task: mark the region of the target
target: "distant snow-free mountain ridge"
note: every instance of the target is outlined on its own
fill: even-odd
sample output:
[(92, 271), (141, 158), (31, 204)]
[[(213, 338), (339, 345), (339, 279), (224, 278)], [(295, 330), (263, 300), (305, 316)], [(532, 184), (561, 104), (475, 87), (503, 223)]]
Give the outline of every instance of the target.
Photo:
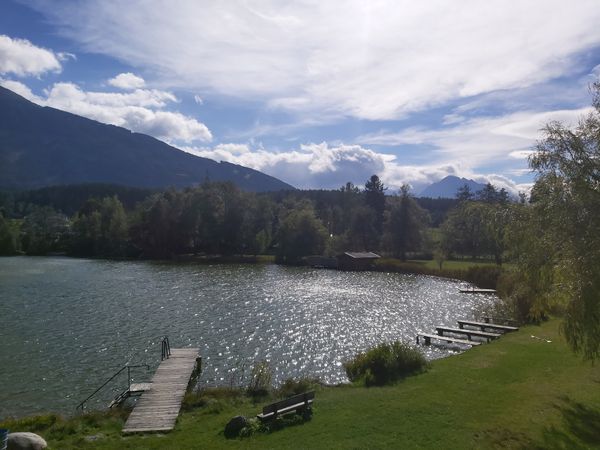
[(219, 162), (189, 154), (147, 135), (132, 132), (124, 128), (105, 124), (56, 109), (37, 105), (7, 89), (0, 87), (0, 188), (17, 189), (30, 189), (53, 185), (88, 183), (112, 183), (128, 186), (157, 188), (191, 186), (207, 181), (230, 181), (242, 189), (255, 192), (294, 189), (291, 185), (271, 176), (249, 168), (224, 162)]
[(470, 189), (473, 194), (485, 188), (485, 184), (475, 182), (475, 181), (450, 175), (437, 182), (432, 184), (419, 193), (419, 197), (438, 198), (455, 198), (458, 190), (466, 184)]

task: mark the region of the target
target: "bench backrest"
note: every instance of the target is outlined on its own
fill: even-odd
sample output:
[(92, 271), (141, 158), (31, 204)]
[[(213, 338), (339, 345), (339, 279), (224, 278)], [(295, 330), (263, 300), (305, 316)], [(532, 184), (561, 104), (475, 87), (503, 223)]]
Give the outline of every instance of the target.
[(315, 391), (311, 391), (305, 393), (296, 395), (280, 401), (267, 405), (263, 407), (263, 414), (269, 414), (295, 404), (300, 403), (306, 402), (309, 400), (313, 400), (315, 396)]

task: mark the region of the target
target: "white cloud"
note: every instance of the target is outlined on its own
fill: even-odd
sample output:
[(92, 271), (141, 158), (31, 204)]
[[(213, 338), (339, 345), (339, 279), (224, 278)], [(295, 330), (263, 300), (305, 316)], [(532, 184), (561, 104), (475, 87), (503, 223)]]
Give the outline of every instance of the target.
[(219, 144), (215, 146), (213, 150), (218, 153), (220, 152), (224, 155), (231, 155), (239, 157), (239, 156), (250, 153), (250, 148), (245, 144), (226, 143), (224, 144)]
[(39, 76), (47, 72), (61, 72), (61, 66), (60, 62), (65, 54), (56, 54), (50, 50), (35, 46), (30, 41), (23, 39), (14, 39), (5, 35), (0, 35), (0, 74), (13, 74), (17, 76)]
[(378, 174), (388, 187), (390, 193), (397, 191), (404, 183), (410, 184), (417, 193), (428, 185), (449, 175), (463, 176), (483, 182), (491, 182), (500, 187), (504, 187), (515, 195), (522, 188), (507, 177), (495, 174), (485, 175), (478, 174), (457, 164), (435, 165), (400, 165), (394, 155), (377, 152), (359, 145), (332, 145), (325, 142), (302, 145), (297, 149), (283, 151), (271, 151), (262, 147), (254, 148), (246, 144), (220, 144), (214, 147), (182, 147), (185, 151), (200, 156), (247, 166), (274, 176), (299, 188), (315, 188), (336, 189), (350, 181), (361, 187), (372, 174)]
[(123, 93), (83, 91), (78, 85), (71, 83), (56, 83), (49, 89), (44, 92), (45, 96), (37, 96), (24, 84), (17, 81), (0, 79), (0, 84), (9, 89), (40, 105), (53, 107), (105, 123), (121, 126), (137, 132), (148, 134), (174, 144), (180, 143), (207, 142), (212, 141), (212, 134), (206, 126), (192, 117), (186, 116), (180, 113), (162, 110), (168, 103), (178, 100), (173, 94), (164, 91), (137, 89), (131, 92)]
[(59, 26), (62, 33), (79, 41), (85, 49), (110, 55), (135, 66), (153, 69), (167, 85), (261, 100), (275, 108), (371, 119), (392, 119), (454, 99), (505, 89), (524, 88), (570, 73), (576, 68), (577, 55), (600, 45), (600, 9), (596, 0), (529, 0), (494, 0), (434, 1), (424, 2), (385, 0), (378, 1), (320, 2), (312, 0), (285, 3), (273, 1), (255, 2), (181, 1), (175, 6), (160, 0), (134, 0), (124, 3), (117, 0), (92, 0), (72, 6), (72, 2), (37, 0), (33, 4)]
[(494, 117), (482, 117), (466, 120), (456, 125), (442, 128), (433, 128), (413, 127), (397, 132), (384, 131), (361, 136), (355, 140), (362, 144), (395, 146), (408, 145), (419, 145), (434, 149), (432, 156), (442, 163), (459, 163), (464, 167), (472, 170), (484, 164), (504, 163), (509, 158), (526, 157), (526, 151), (531, 150), (536, 140), (542, 137), (541, 130), (546, 123), (557, 120), (571, 126), (577, 123), (580, 117), (591, 111), (591, 107), (578, 109), (537, 112), (520, 112)]
[(531, 155), (533, 154), (533, 150), (516, 150), (518, 151), (513, 151), (508, 154), (509, 158), (519, 159), (521, 160), (526, 159)]
[(38, 103), (41, 101), (24, 83), (17, 81), (8, 79), (4, 79), (0, 78), (0, 85), (16, 93), (33, 102)]
[(130, 72), (125, 73), (121, 73), (107, 81), (109, 85), (122, 89), (127, 90), (143, 88), (145, 85), (145, 80), (142, 78)]
[(57, 107), (68, 108), (75, 103), (81, 102), (94, 105), (117, 108), (131, 106), (135, 106), (153, 108), (162, 108), (166, 106), (168, 102), (176, 102), (177, 98), (171, 93), (164, 91), (157, 90), (137, 89), (134, 91), (125, 93), (84, 91), (74, 83), (62, 82), (54, 84), (52, 88), (47, 92), (49, 99)]
[(197, 120), (177, 112), (164, 111), (160, 110), (169, 102), (177, 101), (174, 95), (163, 91), (137, 89), (133, 92), (123, 93), (86, 92), (73, 83), (56, 83), (47, 93), (46, 105), (61, 109), (106, 123), (117, 125), (139, 132), (149, 134), (161, 139), (171, 142), (179, 141), (189, 143), (196, 141), (210, 141), (212, 136), (208, 128)]
[(450, 125), (462, 122), (465, 120), (465, 117), (455, 113), (450, 113), (452, 114), (448, 114), (443, 117), (443, 124), (446, 125)]
[(57, 53), (56, 54), (57, 58), (62, 62), (67, 61), (71, 59), (73, 60), (77, 60), (77, 56), (75, 54), (67, 52), (59, 52)]
[(277, 177), (295, 186), (303, 188), (337, 188), (349, 181), (357, 182), (362, 184), (371, 174), (383, 172), (386, 161), (395, 158), (391, 155), (380, 154), (357, 145), (347, 145), (331, 146), (324, 142), (319, 144), (313, 143), (301, 146), (296, 150), (274, 152), (261, 147), (254, 149), (245, 144), (221, 144), (212, 148), (184, 147), (185, 151), (201, 156), (242, 165), (259, 170)]

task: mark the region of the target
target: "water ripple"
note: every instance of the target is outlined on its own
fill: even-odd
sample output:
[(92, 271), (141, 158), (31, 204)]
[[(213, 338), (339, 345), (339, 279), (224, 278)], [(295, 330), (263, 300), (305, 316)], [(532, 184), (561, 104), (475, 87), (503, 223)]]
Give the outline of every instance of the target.
[[(76, 404), (124, 364), (149, 363), (154, 369), (160, 361), (160, 337), (169, 334), (172, 346), (198, 346), (205, 362), (200, 384), (239, 384), (256, 361), (266, 359), (273, 369), (276, 383), (290, 377), (311, 376), (328, 383), (347, 382), (342, 363), (358, 352), (384, 341), (401, 340), (413, 343), (417, 331), (432, 331), (436, 325), (454, 325), (457, 318), (471, 318), (492, 300), (489, 296), (459, 294), (457, 281), (431, 277), (382, 273), (354, 273), (275, 266), (162, 264), (158, 263), (97, 261), (81, 259), (16, 257), (0, 259), (0, 326), (5, 344), (0, 356), (0, 416), (27, 414), (47, 410), (71, 412)], [(113, 394), (127, 382), (123, 379), (121, 384), (94, 401), (91, 406), (104, 407)], [(429, 347), (424, 349), (429, 359), (449, 355), (455, 350)], [(132, 373), (137, 380), (146, 380), (150, 375), (138, 370)]]

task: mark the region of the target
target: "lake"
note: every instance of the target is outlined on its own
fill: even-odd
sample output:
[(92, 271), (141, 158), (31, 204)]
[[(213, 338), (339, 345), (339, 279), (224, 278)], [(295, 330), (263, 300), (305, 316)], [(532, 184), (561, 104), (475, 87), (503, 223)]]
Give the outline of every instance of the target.
[[(347, 382), (342, 363), (358, 352), (383, 341), (402, 340), (414, 343), (417, 331), (433, 331), (436, 325), (454, 326), (457, 318), (475, 318), (494, 300), (493, 296), (459, 294), (459, 281), (426, 276), (364, 272), (344, 272), (272, 265), (209, 265), (75, 259), (59, 257), (0, 257), (0, 417), (49, 411), (72, 413), (76, 405), (125, 364), (151, 364), (152, 372), (133, 368), (132, 374), (136, 381), (147, 381), (160, 361), (160, 338), (168, 334), (172, 347), (199, 346), (203, 362), (202, 385), (226, 385), (247, 383), (252, 364), (263, 359), (269, 361), (277, 383), (289, 377), (312, 376), (328, 383)], [(115, 394), (126, 386), (126, 374), (87, 407), (104, 408)], [(433, 347), (422, 347), (429, 359), (447, 356), (456, 350)]]

